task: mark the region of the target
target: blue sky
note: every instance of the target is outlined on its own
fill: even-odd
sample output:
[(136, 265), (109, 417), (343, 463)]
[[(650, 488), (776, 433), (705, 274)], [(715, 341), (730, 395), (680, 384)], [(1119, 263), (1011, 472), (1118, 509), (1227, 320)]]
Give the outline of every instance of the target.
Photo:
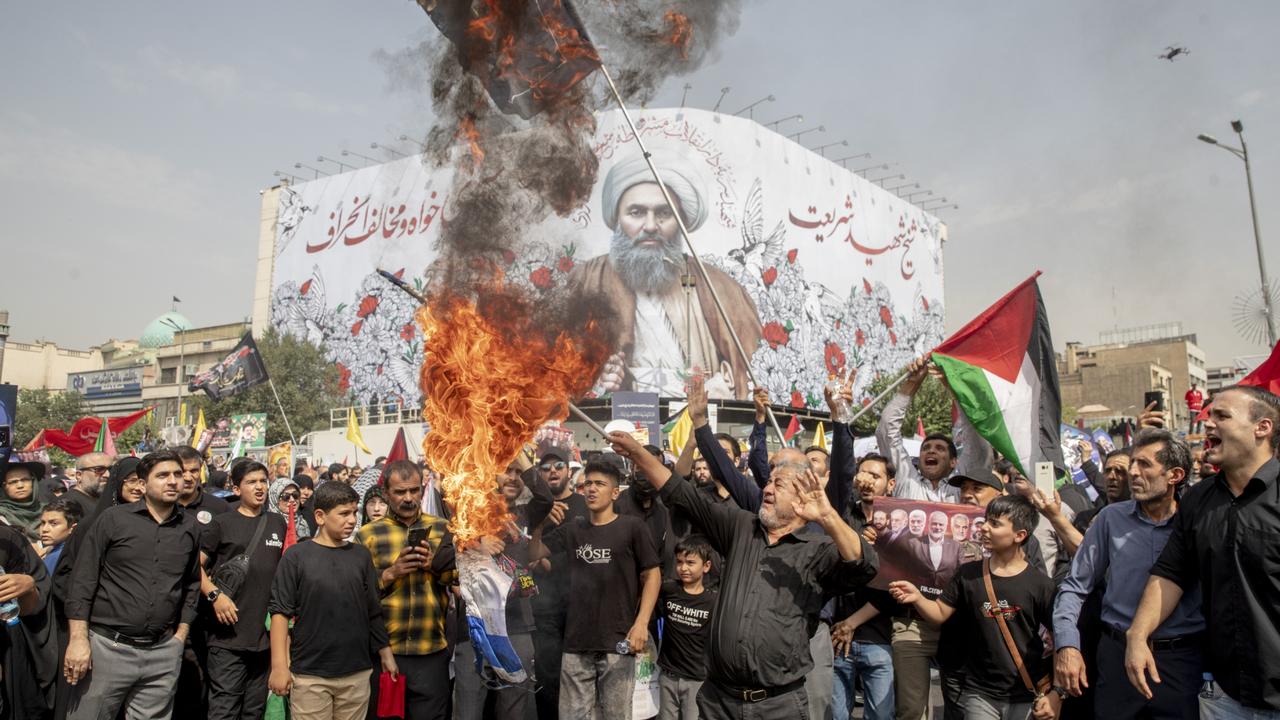
[[(1199, 336), (1212, 364), (1264, 350), (1242, 339), (1230, 323), (1233, 297), (1258, 283), (1242, 162), (1194, 139), (1202, 131), (1235, 141), (1227, 123), (1242, 117), (1251, 146), (1263, 235), (1274, 278), (1280, 273), (1280, 219), (1272, 200), (1280, 190), (1280, 66), (1272, 49), (1280, 4), (1266, 2), (850, 3), (746, 2), (737, 34), (724, 39), (716, 56), (690, 77), (670, 80), (653, 105), (678, 104), (684, 82), (690, 82), (689, 105), (710, 108), (724, 85), (732, 88), (721, 109), (733, 111), (772, 92), (778, 100), (757, 107), (756, 119), (768, 121), (799, 112), (828, 130), (804, 137), (809, 146), (847, 138), (850, 152), (865, 152), (962, 206), (946, 214), (948, 327), (953, 330), (1038, 267), (1057, 347), (1067, 340), (1096, 341), (1098, 330), (1178, 320)], [(8, 8), (0, 32), (0, 190), (7, 218), (3, 246), (11, 253), (0, 302), (10, 313), (14, 340), (48, 339), (73, 348), (134, 336), (178, 295), (183, 313), (199, 326), (250, 315), (260, 189), (273, 184), (272, 171), (348, 149), (372, 155), (368, 143), (423, 134), (433, 120), (423, 91), (393, 87), (377, 53), (399, 51), (435, 34), (423, 13), (409, 0), (229, 2), (198, 5), (120, 2), (19, 3)], [(1171, 64), (1154, 57), (1172, 42), (1188, 45), (1192, 55)]]

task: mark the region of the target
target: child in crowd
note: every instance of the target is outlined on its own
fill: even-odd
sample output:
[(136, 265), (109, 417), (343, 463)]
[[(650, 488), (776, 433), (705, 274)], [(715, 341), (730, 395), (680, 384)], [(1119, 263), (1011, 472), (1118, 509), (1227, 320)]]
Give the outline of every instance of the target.
[(39, 552), (48, 571), (51, 576), (60, 558), (65, 543), (78, 523), (83, 518), (83, 512), (79, 504), (66, 499), (57, 499), (46, 505), (43, 509), (38, 527), (40, 543)]
[[(1055, 587), (1051, 579), (1027, 562), (1022, 548), (1036, 525), (1038, 511), (1022, 496), (1000, 496), (987, 505), (981, 542), (991, 555), (987, 561), (962, 564), (938, 600), (927, 600), (913, 584), (901, 580), (890, 583), (889, 590), (897, 602), (913, 605), (925, 620), (940, 625), (958, 612), (979, 646), (967, 654), (964, 685), (960, 703), (966, 717), (976, 720), (1020, 720), (1032, 715), (1038, 720), (1053, 720), (1061, 706), (1062, 694), (1050, 690), (1052, 665), (1046, 657), (1041, 628), (1051, 628)], [(1022, 661), (1016, 663), (1006, 640), (1006, 631)]]
[[(313, 541), (292, 546), (281, 558), (273, 583), (269, 606), (271, 659), (270, 690), (278, 695), (290, 695), (290, 711), (294, 720), (358, 720), (366, 716), (370, 695), (370, 650), (376, 648), (384, 673), (399, 674), (382, 615), (378, 582), (369, 552), (362, 544), (346, 542), (355, 529), (359, 498), (355, 490), (343, 482), (330, 482), (319, 487), (314, 495), (316, 534)], [(296, 620), (291, 632), (287, 623)]]
[(691, 535), (677, 545), (675, 551), (675, 568), (677, 580), (663, 583), (658, 606), (660, 615), (664, 620), (662, 641), (658, 664), (662, 671), (660, 677), (660, 720), (698, 720), (696, 697), (706, 675), (706, 642), (717, 597), (717, 590), (703, 587), (703, 578), (711, 569), (711, 548), (707, 540), (699, 535)]

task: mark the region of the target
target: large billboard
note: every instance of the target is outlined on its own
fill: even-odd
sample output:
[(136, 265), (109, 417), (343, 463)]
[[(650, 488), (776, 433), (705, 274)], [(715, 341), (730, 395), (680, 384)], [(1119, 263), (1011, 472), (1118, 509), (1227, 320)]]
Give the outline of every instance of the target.
[[(749, 375), (710, 296), (713, 287), (751, 358), (750, 369), (779, 403), (818, 408), (827, 377), (848, 365), (860, 368), (855, 391), (862, 398), (875, 375), (894, 371), (941, 340), (943, 328), (943, 249), (946, 227), (927, 212), (750, 120), (698, 110), (668, 109), (636, 113), (641, 135), (651, 150), (709, 274), (710, 289), (692, 267), (653, 193), (657, 188), (620, 113), (601, 114), (594, 146), (601, 163), (592, 199), (565, 218), (554, 218), (524, 233), (527, 241), (502, 257), (507, 279), (536, 294), (569, 287), (601, 292), (619, 309), (618, 352), (595, 384), (595, 394), (624, 391), (680, 396), (690, 367), (712, 373), (707, 386), (712, 397), (748, 399)], [(282, 188), (272, 278), (271, 324), (322, 345), (339, 370), (343, 389), (362, 402), (417, 404), (422, 349), (412, 300), (380, 279), (375, 269), (384, 268), (421, 287), (426, 269), (435, 258), (441, 222), (448, 222), (451, 169), (426, 167), (417, 156)]]

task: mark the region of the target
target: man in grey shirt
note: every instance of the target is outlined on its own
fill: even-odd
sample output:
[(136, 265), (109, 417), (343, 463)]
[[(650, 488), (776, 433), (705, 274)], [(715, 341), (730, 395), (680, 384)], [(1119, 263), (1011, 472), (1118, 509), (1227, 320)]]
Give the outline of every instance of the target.
[(1145, 429), (1135, 438), (1129, 474), (1132, 499), (1105, 506), (1097, 515), (1074, 558), (1070, 573), (1060, 589), (1054, 611), (1055, 684), (1073, 696), (1080, 696), (1087, 681), (1078, 623), (1083, 605), (1091, 592), (1106, 580), (1101, 609), (1102, 635), (1097, 652), (1095, 715), (1122, 718), (1148, 716), (1155, 720), (1193, 720), (1198, 717), (1197, 697), (1201, 682), (1202, 664), (1201, 645), (1205, 623), (1201, 613), (1201, 596), (1198, 588), (1184, 594), (1174, 610), (1152, 635), (1152, 649), (1160, 669), (1162, 683), (1152, 685), (1153, 697), (1148, 701), (1129, 683), (1125, 674), (1125, 633), (1132, 622), (1152, 567), (1171, 535), (1177, 506), (1176, 490), (1190, 472), (1191, 457), (1188, 445), (1165, 430)]

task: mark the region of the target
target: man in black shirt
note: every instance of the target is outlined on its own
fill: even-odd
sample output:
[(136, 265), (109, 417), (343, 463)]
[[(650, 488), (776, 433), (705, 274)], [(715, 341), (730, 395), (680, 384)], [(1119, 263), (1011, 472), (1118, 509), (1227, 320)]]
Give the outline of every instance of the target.
[(137, 469), (145, 484), (143, 500), (105, 510), (86, 536), (76, 562), (65, 607), (69, 623), (69, 641), (63, 669), (69, 683), (75, 686), (68, 713), (69, 720), (112, 717), (127, 700), (129, 717), (167, 719), (173, 712), (175, 687), (184, 643), (195, 614), (199, 587), (198, 544), (193, 524), (176, 504), (183, 467), (176, 452), (160, 451), (144, 456)]
[(1182, 500), (1170, 538), (1153, 569), (1128, 634), (1125, 664), (1130, 681), (1147, 698), (1153, 697), (1147, 681), (1161, 681), (1149, 643), (1150, 635), (1175, 609), (1184, 592), (1198, 584), (1203, 592), (1203, 613), (1211, 640), (1206, 650), (1207, 668), (1217, 686), (1200, 700), (1201, 718), (1280, 718), (1280, 478), (1280, 462), (1276, 458), (1280, 429), (1280, 397), (1257, 387), (1234, 386), (1215, 394), (1205, 426), (1205, 461), (1219, 467), (1219, 472), (1197, 484)]
[[(558, 720), (559, 679), (564, 639), (568, 557), (562, 553), (554, 555), (532, 565), (532, 575), (539, 592), (530, 600), (535, 624), (533, 635), (535, 651), (535, 666), (538, 670), (538, 688), (535, 697), (539, 720)], [(549, 486), (553, 500), (564, 507), (563, 522), (588, 516), (585, 499), (574, 491), (569, 482), (571, 473), (568, 464), (568, 455), (561, 449), (553, 447), (543, 453), (539, 463), (532, 472), (537, 472), (537, 479)], [(526, 485), (533, 485), (533, 478), (526, 478)]]
[(199, 452), (190, 446), (177, 446), (175, 451), (183, 461), (183, 477), (179, 491), (178, 502), (188, 514), (195, 519), (198, 531), (202, 531), (215, 517), (230, 509), (227, 502), (204, 491), (201, 485), (201, 470), (204, 466), (203, 458)]
[(90, 519), (96, 511), (98, 500), (111, 470), (113, 458), (105, 453), (91, 452), (77, 458), (75, 464), (78, 481), (75, 486), (65, 494), (64, 498), (73, 502), (80, 506), (83, 518)]
[[(270, 646), (263, 619), (266, 615), (272, 580), (281, 555), (287, 527), (283, 516), (265, 511), (269, 469), (255, 461), (237, 464), (230, 474), (231, 481), (238, 489), (240, 502), (236, 510), (217, 515), (201, 535), (202, 555), (201, 592), (208, 602), (203, 624), (207, 644), (208, 720), (236, 720), (262, 717), (266, 701), (270, 654)], [(238, 588), (219, 587), (214, 578), (227, 562), (243, 554), (248, 557), (248, 567)], [(248, 548), (256, 535), (258, 539), (254, 548)]]
[[(723, 504), (713, 504), (688, 481), (669, 472), (628, 434), (612, 433), (607, 437), (617, 451), (640, 465), (669, 506), (686, 511), (714, 547), (726, 559), (708, 647), (708, 678), (697, 696), (700, 716), (712, 720), (750, 716), (761, 720), (807, 718), (805, 678), (812, 666), (810, 639), (818, 625), (821, 609), (829, 598), (855, 591), (875, 575), (876, 557), (833, 508), (806, 462), (779, 462), (773, 468), (757, 515)], [(829, 539), (796, 532), (810, 522), (819, 524)]]

